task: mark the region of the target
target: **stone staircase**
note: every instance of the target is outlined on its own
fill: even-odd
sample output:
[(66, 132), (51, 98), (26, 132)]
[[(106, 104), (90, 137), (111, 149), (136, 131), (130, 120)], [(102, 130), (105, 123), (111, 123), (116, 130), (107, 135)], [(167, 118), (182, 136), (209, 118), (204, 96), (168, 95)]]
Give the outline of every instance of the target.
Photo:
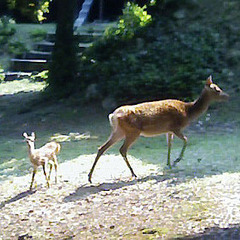
[[(24, 73), (35, 72), (39, 72), (44, 70), (48, 70), (49, 63), (51, 60), (51, 54), (54, 47), (55, 33), (48, 33), (46, 39), (43, 41), (35, 44), (32, 50), (23, 54), (20, 58), (15, 58), (11, 59), (11, 65), (10, 72), (6, 74), (6, 79), (8, 75), (10, 78), (14, 78), (13, 75), (18, 75), (22, 72)], [(78, 32), (75, 36), (77, 40), (78, 44), (78, 54), (80, 54), (87, 48), (92, 45), (95, 40), (102, 36), (104, 29), (95, 29), (91, 25), (91, 31), (86, 29)]]
[[(39, 72), (44, 70), (48, 70), (49, 63), (51, 60), (51, 54), (54, 47), (55, 37), (55, 33), (48, 33), (45, 41), (40, 42), (36, 44), (32, 50), (24, 54), (19, 58), (15, 58), (11, 59), (11, 67), (10, 72), (5, 74), (6, 78), (4, 79), (14, 79), (15, 75), (17, 77), (21, 75), (25, 76), (26, 75), (30, 74), (30, 72)], [(81, 27), (87, 20), (89, 12), (93, 4), (94, 0), (84, 0), (82, 7), (79, 13), (78, 17), (75, 21), (74, 25), (74, 29), (76, 33), (76, 38), (78, 42), (78, 54), (81, 54), (85, 49), (91, 45), (94, 40), (102, 36), (104, 29), (98, 28), (94, 30), (93, 26), (91, 31), (79, 31)], [(100, 6), (103, 4), (102, 0)]]

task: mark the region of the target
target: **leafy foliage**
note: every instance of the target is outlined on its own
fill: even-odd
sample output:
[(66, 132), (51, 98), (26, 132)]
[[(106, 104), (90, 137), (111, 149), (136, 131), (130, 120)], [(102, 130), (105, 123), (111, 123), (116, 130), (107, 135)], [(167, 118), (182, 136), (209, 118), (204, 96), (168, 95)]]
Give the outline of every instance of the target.
[(121, 16), (116, 29), (115, 28), (111, 28), (106, 31), (106, 35), (104, 36), (111, 38), (115, 37), (125, 39), (131, 39), (139, 28), (142, 27), (146, 26), (147, 24), (151, 22), (151, 15), (147, 14), (146, 7), (146, 5), (142, 7), (140, 7), (136, 4), (128, 2), (125, 7), (123, 11), (123, 15)]
[(45, 71), (42, 71), (36, 74), (31, 75), (31, 79), (34, 81), (46, 81), (48, 79), (48, 75), (49, 71), (47, 70), (43, 70)]
[(9, 41), (8, 47), (8, 51), (9, 53), (14, 55), (15, 56), (21, 56), (25, 51), (26, 53), (27, 49), (24, 43), (20, 41), (11, 41), (10, 43)]
[[(198, 94), (202, 87), (202, 83), (210, 74), (214, 73), (214, 77), (218, 77), (222, 72), (224, 64), (222, 45), (219, 34), (216, 30), (192, 23), (186, 24), (163, 14), (154, 16), (156, 21), (144, 28), (137, 28), (132, 32), (124, 29), (121, 24), (123, 19), (127, 19), (131, 23), (130, 16), (135, 19), (135, 16), (128, 14), (130, 4), (127, 7), (128, 11), (124, 11), (124, 15), (120, 18), (117, 30), (111, 32), (111, 39), (107, 30), (106, 36), (82, 55), (81, 64), (79, 68), (80, 74), (86, 85), (92, 83), (97, 84), (100, 93), (96, 97), (104, 98), (106, 96), (112, 96), (118, 103), (168, 98), (173, 98), (192, 99)], [(126, 29), (130, 28), (130, 25), (126, 24)]]
[(4, 70), (0, 65), (0, 82), (4, 80), (5, 76), (4, 74)]
[(37, 22), (37, 21), (41, 22), (47, 18), (43, 15), (49, 13), (49, 3), (53, 0), (7, 0), (8, 4), (8, 6), (13, 12), (14, 16), (18, 21), (33, 22)]
[(49, 13), (49, 3), (53, 0), (41, 0), (38, 8), (36, 11), (37, 18), (39, 22), (43, 22), (41, 21), (46, 20), (46, 17), (43, 15)]
[(3, 45), (7, 43), (9, 39), (10, 38), (15, 34), (16, 30), (13, 26), (13, 20), (6, 16), (2, 16), (4, 17), (0, 18), (0, 44), (2, 49), (3, 47)]
[(20, 41), (12, 40), (13, 35), (16, 33), (16, 29), (14, 25), (15, 23), (12, 19), (6, 16), (2, 16), (4, 17), (0, 18), (0, 52), (4, 53), (5, 52), (9, 53), (7, 54), (20, 55), (27, 50), (25, 45), (24, 43)]

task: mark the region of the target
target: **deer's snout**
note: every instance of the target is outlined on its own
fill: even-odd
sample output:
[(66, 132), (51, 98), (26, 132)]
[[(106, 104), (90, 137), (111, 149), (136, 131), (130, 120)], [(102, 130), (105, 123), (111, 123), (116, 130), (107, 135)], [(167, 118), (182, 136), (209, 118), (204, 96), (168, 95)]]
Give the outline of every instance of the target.
[(223, 92), (221, 94), (221, 101), (228, 101), (230, 97), (227, 93)]

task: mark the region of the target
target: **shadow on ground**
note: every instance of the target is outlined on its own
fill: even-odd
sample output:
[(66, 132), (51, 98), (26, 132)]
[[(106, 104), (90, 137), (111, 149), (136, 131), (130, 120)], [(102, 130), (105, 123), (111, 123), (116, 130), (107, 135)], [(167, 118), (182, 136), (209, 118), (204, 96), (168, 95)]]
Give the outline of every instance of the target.
[[(120, 189), (125, 187), (134, 185), (139, 183), (143, 183), (148, 181), (150, 180), (154, 180), (157, 182), (156, 183), (165, 181), (170, 179), (174, 177), (175, 179), (175, 176), (167, 174), (161, 175), (163, 174), (159, 175), (152, 175), (128, 181), (122, 180), (114, 182), (108, 183), (104, 183), (96, 185), (93, 184), (89, 186), (89, 184), (85, 184), (76, 189), (75, 192), (72, 193), (68, 196), (63, 199), (64, 202), (69, 202), (76, 201), (82, 199), (84, 199), (89, 196), (93, 194), (95, 194), (106, 191), (110, 191)], [(183, 180), (184, 179), (177, 181), (173, 179), (171, 183), (169, 184), (180, 184)]]
[(36, 191), (36, 190), (31, 191), (29, 190), (22, 192), (18, 194), (12, 198), (8, 200), (1, 203), (0, 205), (0, 209), (1, 209), (6, 206), (6, 205), (14, 202), (24, 198), (37, 192)]
[(212, 227), (214, 228), (206, 229), (204, 233), (200, 234), (196, 234), (196, 235), (180, 237), (174, 238), (176, 240), (239, 240), (240, 238), (240, 225), (239, 224), (235, 225), (232, 225), (226, 228)]

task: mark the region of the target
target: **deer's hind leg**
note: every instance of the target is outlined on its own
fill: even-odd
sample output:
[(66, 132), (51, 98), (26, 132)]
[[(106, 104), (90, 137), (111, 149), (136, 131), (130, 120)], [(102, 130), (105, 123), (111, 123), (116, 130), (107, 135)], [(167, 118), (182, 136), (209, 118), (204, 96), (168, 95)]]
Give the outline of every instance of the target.
[(128, 160), (127, 156), (127, 152), (129, 148), (140, 135), (140, 132), (138, 131), (134, 132), (131, 132), (126, 134), (124, 143), (123, 144), (121, 148), (120, 147), (120, 152), (126, 163), (131, 172), (132, 176), (133, 177), (137, 177), (132, 168)]
[(44, 174), (46, 179), (48, 189), (50, 187), (48, 179), (45, 168), (45, 164), (42, 165)]

